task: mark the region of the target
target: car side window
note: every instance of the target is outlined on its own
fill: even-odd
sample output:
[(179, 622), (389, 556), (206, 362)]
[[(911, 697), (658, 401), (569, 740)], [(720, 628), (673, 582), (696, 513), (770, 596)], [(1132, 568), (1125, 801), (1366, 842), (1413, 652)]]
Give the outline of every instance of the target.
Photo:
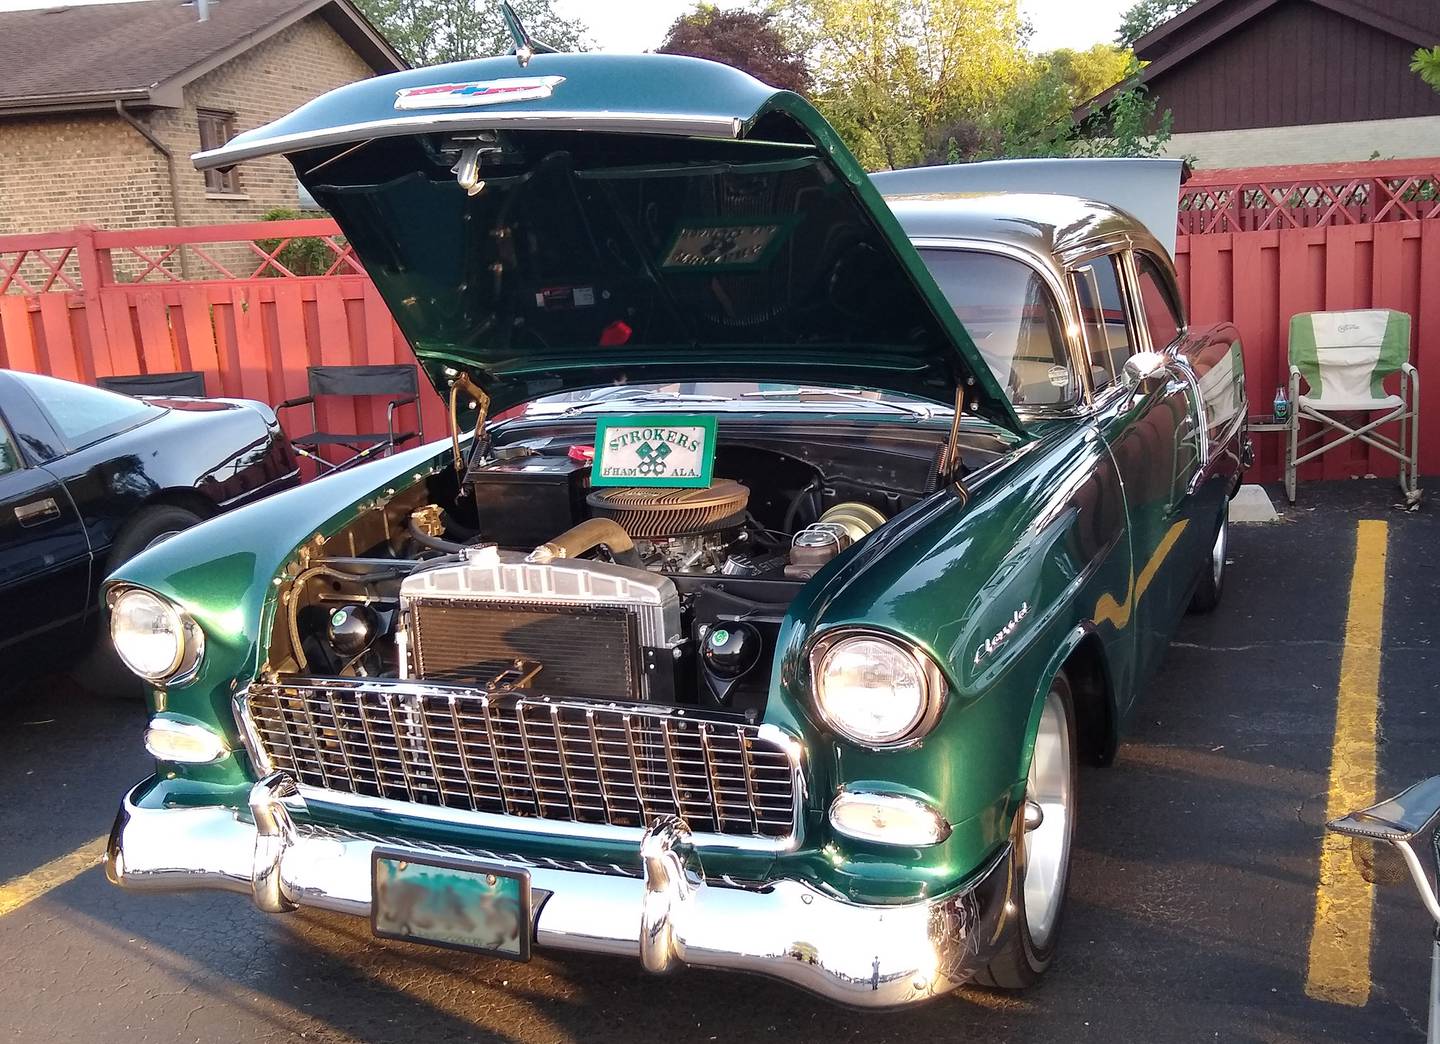
[(1072, 270), (1091, 369), (1092, 383), (1097, 389), (1113, 382), (1134, 350), (1121, 289), (1119, 258), (1113, 254), (1094, 259)]
[(4, 425), (0, 423), (0, 475), (4, 475), (20, 469), (20, 461), (17, 447), (11, 439)]
[(1163, 350), (1179, 336), (1180, 318), (1155, 261), (1149, 255), (1137, 253), (1135, 257), (1140, 295), (1140, 302), (1150, 335), (1151, 346), (1155, 351)]
[(147, 415), (155, 412), (158, 408), (133, 398), (85, 385), (37, 374), (24, 374), (24, 385), (60, 434), (73, 448), (84, 446), (105, 435), (140, 422)]
[(1080, 389), (1067, 350), (1059, 309), (1048, 285), (1034, 269), (1022, 261), (978, 250), (921, 249), (921, 257), (1010, 401), (1017, 406), (1051, 406), (1074, 401)]

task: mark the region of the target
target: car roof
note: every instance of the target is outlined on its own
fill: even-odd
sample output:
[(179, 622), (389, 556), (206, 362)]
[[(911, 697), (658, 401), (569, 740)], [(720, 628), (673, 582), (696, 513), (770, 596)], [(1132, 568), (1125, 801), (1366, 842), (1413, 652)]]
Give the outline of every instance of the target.
[(1096, 245), (1124, 241), (1168, 260), (1168, 252), (1139, 220), (1123, 210), (1099, 201), (1061, 194), (988, 192), (984, 193), (898, 193), (884, 197), (910, 239), (958, 239), (1000, 244), (1024, 251), (1058, 270), (1065, 255)]

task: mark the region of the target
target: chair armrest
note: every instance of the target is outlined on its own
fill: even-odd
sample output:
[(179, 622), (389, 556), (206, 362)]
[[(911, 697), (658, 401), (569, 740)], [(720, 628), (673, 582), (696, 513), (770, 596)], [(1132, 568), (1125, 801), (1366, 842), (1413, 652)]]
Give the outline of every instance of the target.
[(301, 397), (285, 400), (278, 404), (276, 408), (277, 410), (305, 405), (314, 405), (314, 395), (307, 395)]
[(1407, 361), (1401, 364), (1401, 372), (1412, 380), (1418, 380), (1418, 371), (1415, 366)]

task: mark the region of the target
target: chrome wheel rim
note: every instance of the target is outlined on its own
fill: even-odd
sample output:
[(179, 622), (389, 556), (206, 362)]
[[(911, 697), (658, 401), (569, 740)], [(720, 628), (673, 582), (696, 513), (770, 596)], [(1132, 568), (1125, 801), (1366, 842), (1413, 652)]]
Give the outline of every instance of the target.
[(1048, 696), (1042, 714), (1028, 777), (1027, 801), (1038, 805), (1041, 813), (1040, 823), (1024, 833), (1025, 872), (1024, 895), (1026, 918), (1032, 942), (1038, 947), (1046, 947), (1054, 931), (1065, 888), (1072, 828), (1071, 742), (1066, 713), (1061, 694), (1052, 690)]
[(1227, 548), (1228, 530), (1228, 502), (1222, 514), (1221, 520), (1212, 549), (1212, 577), (1216, 590), (1220, 586), (1224, 571)]

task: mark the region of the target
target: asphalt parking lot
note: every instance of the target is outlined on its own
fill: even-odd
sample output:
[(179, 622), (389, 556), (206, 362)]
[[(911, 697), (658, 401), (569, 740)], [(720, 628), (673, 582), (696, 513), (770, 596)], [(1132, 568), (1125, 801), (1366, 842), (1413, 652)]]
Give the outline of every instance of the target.
[(1215, 616), (1187, 620), (1132, 724), (1115, 766), (1082, 773), (1078, 849), (1061, 954), (1044, 985), (1020, 996), (969, 989), (919, 1009), (878, 1015), (847, 1011), (766, 981), (694, 972), (656, 980), (627, 960), (539, 956), (528, 966), (374, 941), (362, 921), (308, 912), (270, 917), (231, 894), (132, 895), (108, 886), (95, 860), (122, 791), (150, 771), (140, 740), (143, 707), (83, 695), (52, 679), (34, 684), (0, 711), (0, 1041), (376, 1041), (811, 1040), (1388, 1042), (1423, 1039), (1430, 939), (1419, 903), (1407, 889), (1377, 892), (1367, 974), (1361, 953), (1348, 1004), (1313, 999), (1311, 940), (1359, 519), (1385, 522), (1384, 634), (1374, 746), (1382, 795), (1439, 770), (1440, 520), (1433, 505), (1417, 514), (1396, 513), (1389, 484), (1357, 482), (1302, 489), (1302, 503), (1276, 524), (1232, 528), (1228, 590)]

